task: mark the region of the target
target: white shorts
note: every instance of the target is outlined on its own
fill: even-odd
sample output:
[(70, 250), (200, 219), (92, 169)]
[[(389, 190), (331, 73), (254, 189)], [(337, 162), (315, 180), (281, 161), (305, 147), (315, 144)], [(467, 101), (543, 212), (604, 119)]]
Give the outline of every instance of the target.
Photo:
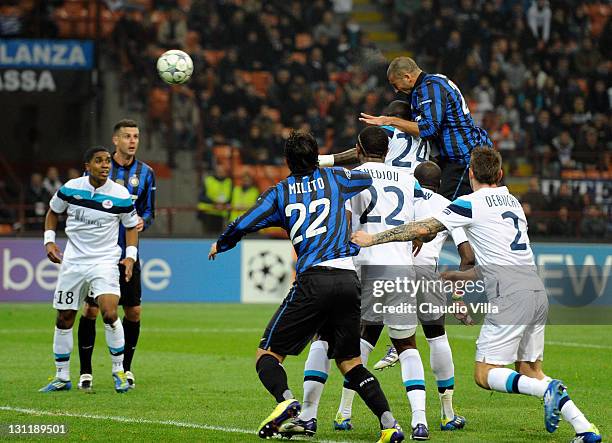
[(548, 310), (548, 299), (545, 291), (525, 291), (495, 298), (489, 301), (490, 305), (499, 307), (499, 314), (487, 314), (476, 343), (476, 361), (497, 365), (506, 365), (519, 361), (534, 362), (538, 360), (543, 360), (544, 344), (544, 333)]
[(117, 264), (106, 263), (98, 264), (76, 264), (63, 262), (60, 269), (58, 280), (54, 295), (53, 308), (60, 310), (79, 310), (81, 303), (88, 294), (95, 299), (100, 295), (107, 294), (113, 294), (120, 297), (119, 270)]

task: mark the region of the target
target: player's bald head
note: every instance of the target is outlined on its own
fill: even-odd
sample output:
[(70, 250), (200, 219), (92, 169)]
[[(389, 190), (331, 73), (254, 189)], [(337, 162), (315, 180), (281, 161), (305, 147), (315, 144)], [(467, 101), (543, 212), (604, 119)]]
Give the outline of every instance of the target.
[(441, 180), (441, 170), (439, 166), (435, 163), (431, 161), (426, 161), (421, 163), (415, 168), (414, 172), (414, 176), (423, 187), (433, 190), (435, 193), (439, 189)]
[(412, 58), (408, 57), (396, 57), (390, 64), (387, 71), (387, 78), (396, 77), (407, 73), (410, 74), (415, 73), (420, 70), (420, 69), (416, 62)]
[(409, 102), (398, 100), (393, 101), (387, 106), (385, 114), (388, 116), (392, 116), (401, 118), (406, 120), (410, 119), (411, 113), (411, 106)]

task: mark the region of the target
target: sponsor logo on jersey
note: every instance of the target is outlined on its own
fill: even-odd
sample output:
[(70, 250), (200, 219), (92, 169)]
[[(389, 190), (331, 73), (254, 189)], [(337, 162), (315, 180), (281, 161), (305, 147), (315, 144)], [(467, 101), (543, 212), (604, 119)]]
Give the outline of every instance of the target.
[(105, 200), (102, 202), (102, 206), (106, 209), (109, 209), (113, 207), (113, 202), (110, 200)]

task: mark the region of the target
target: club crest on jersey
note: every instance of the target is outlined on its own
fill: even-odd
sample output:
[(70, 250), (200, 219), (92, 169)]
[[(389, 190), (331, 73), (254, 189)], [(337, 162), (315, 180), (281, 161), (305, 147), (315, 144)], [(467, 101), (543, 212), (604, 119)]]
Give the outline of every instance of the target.
[(134, 175), (129, 178), (129, 182), (131, 186), (136, 187), (139, 185), (139, 178), (135, 175)]
[(107, 199), (102, 202), (102, 206), (106, 209), (109, 209), (113, 207), (113, 203), (112, 201)]

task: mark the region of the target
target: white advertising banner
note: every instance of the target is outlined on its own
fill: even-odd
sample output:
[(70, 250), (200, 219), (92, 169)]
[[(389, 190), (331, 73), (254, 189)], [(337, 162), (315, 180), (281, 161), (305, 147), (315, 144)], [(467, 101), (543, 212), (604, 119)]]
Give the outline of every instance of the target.
[(295, 258), (293, 247), (289, 240), (243, 240), (242, 244), (241, 257), (241, 303), (278, 303), (283, 300), (288, 293), (295, 278)]

